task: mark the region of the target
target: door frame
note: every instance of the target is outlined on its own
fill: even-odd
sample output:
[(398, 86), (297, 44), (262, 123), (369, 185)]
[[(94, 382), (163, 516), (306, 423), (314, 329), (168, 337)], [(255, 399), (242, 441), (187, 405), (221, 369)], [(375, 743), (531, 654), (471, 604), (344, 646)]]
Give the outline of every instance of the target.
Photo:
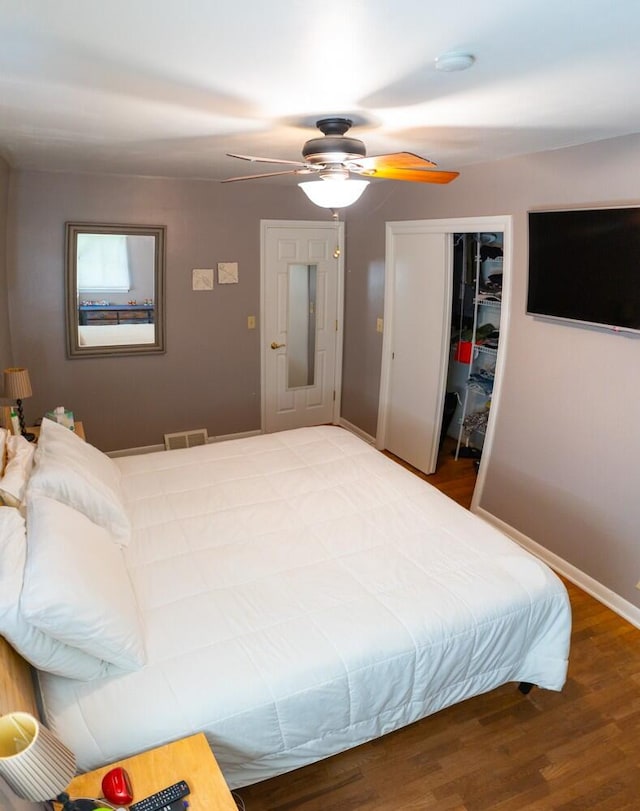
[[(382, 359), (376, 443), (378, 449), (384, 449), (386, 423), (390, 395), (394, 302), (395, 260), (393, 249), (393, 240), (389, 238), (393, 233), (414, 232), (419, 229), (422, 233), (443, 233), (452, 236), (456, 233), (478, 233), (499, 231), (503, 233), (503, 274), (501, 320), (500, 330), (501, 334), (491, 405), (481, 460), (471, 506), (474, 511), (480, 500), (493, 445), (494, 427), (500, 409), (503, 372), (507, 357), (511, 300), (512, 234), (512, 215), (495, 215), (474, 217), (386, 222), (385, 264)], [(452, 260), (454, 254), (450, 251), (449, 268), (442, 269), (449, 274), (453, 273)]]
[(344, 318), (344, 223), (339, 221), (260, 220), (260, 341), (261, 393), (261, 431), (265, 433), (266, 417), (266, 354), (270, 346), (270, 338), (266, 335), (265, 302), (265, 289), (267, 270), (265, 245), (269, 228), (288, 229), (313, 229), (323, 233), (332, 232), (336, 238), (336, 248), (339, 253), (337, 257), (336, 304), (336, 347), (334, 377), (333, 383), (334, 397), (332, 413), (332, 424), (338, 424), (340, 420), (341, 406)]

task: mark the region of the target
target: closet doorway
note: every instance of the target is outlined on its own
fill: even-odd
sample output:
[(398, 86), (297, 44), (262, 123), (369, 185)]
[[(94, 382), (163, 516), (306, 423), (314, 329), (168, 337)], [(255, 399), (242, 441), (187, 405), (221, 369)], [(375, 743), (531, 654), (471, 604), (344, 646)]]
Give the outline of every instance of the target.
[[(384, 325), (380, 395), (376, 447), (389, 451), (426, 474), (434, 473), (436, 467), (447, 393), (454, 384), (449, 381), (452, 353), (459, 351), (454, 297), (461, 295), (459, 280), (454, 285), (454, 262), (457, 255), (456, 241), (468, 233), (470, 241), (483, 233), (499, 235), (502, 247), (501, 313), (500, 324), (503, 340), (494, 360), (491, 401), (484, 430), (482, 460), (490, 455), (493, 425), (499, 404), (501, 368), (504, 364), (505, 337), (508, 321), (509, 270), (511, 250), (511, 216), (393, 222), (387, 223), (386, 238)], [(461, 402), (448, 430), (458, 432), (463, 414), (464, 396), (458, 392)], [(483, 464), (480, 465), (477, 493), (481, 491)], [(469, 376), (469, 364), (462, 364), (465, 373)]]

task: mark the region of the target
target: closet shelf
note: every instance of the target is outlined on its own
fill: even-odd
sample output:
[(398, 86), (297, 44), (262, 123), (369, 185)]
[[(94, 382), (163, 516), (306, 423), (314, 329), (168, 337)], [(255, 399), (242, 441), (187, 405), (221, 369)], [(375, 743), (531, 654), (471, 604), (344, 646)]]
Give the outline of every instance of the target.
[(474, 344), (474, 349), (494, 356), (498, 354), (498, 349), (485, 346), (481, 344)]
[(492, 308), (499, 308), (503, 305), (501, 301), (482, 299), (476, 299), (475, 303), (479, 306), (487, 307)]

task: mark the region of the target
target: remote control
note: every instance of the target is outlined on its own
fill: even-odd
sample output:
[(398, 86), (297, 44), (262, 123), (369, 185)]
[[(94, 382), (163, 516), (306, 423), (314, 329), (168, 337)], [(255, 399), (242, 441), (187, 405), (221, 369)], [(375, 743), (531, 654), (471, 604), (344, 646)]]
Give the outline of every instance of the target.
[(190, 790), (186, 781), (182, 780), (150, 796), (132, 804), (129, 807), (129, 811), (164, 811), (170, 807), (174, 802), (189, 794)]

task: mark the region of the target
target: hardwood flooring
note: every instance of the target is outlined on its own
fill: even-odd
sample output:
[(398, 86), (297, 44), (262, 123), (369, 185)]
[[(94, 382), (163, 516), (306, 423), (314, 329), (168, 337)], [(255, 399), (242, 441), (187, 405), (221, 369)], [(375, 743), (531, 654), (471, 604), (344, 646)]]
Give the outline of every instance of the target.
[[(312, 765), (238, 791), (248, 811), (502, 811), (638, 811), (640, 807), (640, 631), (571, 584), (567, 583), (573, 610), (572, 649), (567, 683), (561, 693), (535, 689), (525, 697), (512, 684), (445, 710), (394, 733)], [(450, 445), (446, 442), (436, 474), (427, 479), (467, 507), (470, 503), (475, 475), (473, 460), (452, 460)]]

